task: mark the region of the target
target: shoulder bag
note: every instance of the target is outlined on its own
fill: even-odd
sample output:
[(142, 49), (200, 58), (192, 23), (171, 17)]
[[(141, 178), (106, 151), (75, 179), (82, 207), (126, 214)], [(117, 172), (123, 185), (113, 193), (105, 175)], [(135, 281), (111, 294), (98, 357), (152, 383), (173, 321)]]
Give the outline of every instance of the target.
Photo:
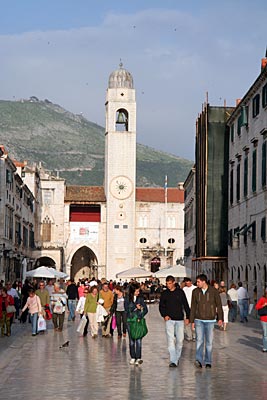
[(258, 310), (258, 315), (261, 316), (267, 316), (267, 306), (265, 306), (263, 307)]
[(127, 322), (129, 325), (129, 329), (131, 338), (134, 340), (140, 339), (144, 337), (148, 332), (148, 331), (145, 318), (138, 318), (138, 317), (135, 313), (131, 318), (127, 318)]
[(14, 305), (8, 305), (6, 308), (6, 312), (9, 313), (15, 313), (16, 311), (16, 309)]

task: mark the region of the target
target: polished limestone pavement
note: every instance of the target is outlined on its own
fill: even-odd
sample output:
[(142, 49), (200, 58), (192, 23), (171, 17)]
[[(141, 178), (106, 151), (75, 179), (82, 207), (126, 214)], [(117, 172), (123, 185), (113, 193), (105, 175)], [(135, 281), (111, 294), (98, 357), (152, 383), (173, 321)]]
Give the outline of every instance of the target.
[[(170, 368), (163, 320), (159, 315), (157, 303), (149, 306), (147, 321), (149, 333), (143, 340), (143, 355), (144, 363), (140, 366), (129, 366), (128, 338), (118, 340), (116, 331), (113, 338), (101, 338), (93, 339), (89, 336), (83, 339), (76, 331), (79, 320), (72, 322), (65, 321), (63, 333), (54, 332), (50, 321), (48, 331), (43, 335), (32, 337), (30, 324), (20, 324), (16, 322), (13, 326), (12, 337), (0, 338), (0, 389), (1, 399), (36, 400), (40, 399), (61, 400), (107, 399), (112, 398), (117, 400), (166, 399), (245, 399), (253, 400), (267, 399), (267, 353), (262, 353), (261, 325), (259, 321), (251, 316), (247, 325), (236, 322), (229, 325), (229, 329), (225, 332), (215, 328), (213, 360), (212, 369), (198, 369), (194, 366), (195, 352), (195, 343), (185, 341), (181, 359), (178, 368)], [(69, 339), (69, 347), (62, 349), (58, 348)]]

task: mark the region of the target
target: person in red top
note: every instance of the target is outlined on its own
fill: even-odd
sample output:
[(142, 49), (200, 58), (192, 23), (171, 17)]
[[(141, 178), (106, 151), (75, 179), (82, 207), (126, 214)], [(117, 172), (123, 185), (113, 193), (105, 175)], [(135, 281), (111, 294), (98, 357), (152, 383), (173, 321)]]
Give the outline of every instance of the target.
[(12, 319), (14, 313), (9, 313), (7, 312), (7, 308), (10, 304), (14, 306), (14, 298), (10, 295), (7, 294), (7, 290), (6, 288), (2, 288), (0, 292), (0, 318), (1, 330), (1, 334), (2, 338), (6, 333), (7, 337), (11, 335), (11, 317)]
[[(260, 318), (261, 323), (263, 331), (263, 347), (262, 351), (265, 352), (267, 352), (267, 312), (266, 310), (266, 315), (261, 315)], [(267, 306), (267, 289), (265, 289), (263, 296), (259, 299), (255, 307), (258, 310), (262, 309), (263, 307)]]

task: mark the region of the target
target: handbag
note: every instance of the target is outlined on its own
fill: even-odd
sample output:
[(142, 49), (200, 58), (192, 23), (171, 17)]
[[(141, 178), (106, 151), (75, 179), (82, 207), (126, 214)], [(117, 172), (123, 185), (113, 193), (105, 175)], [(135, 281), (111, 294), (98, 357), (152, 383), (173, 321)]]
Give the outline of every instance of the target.
[(267, 306), (265, 306), (263, 307), (258, 310), (258, 315), (261, 316), (267, 316)]
[(45, 331), (46, 329), (46, 322), (43, 316), (39, 316), (38, 320), (37, 329), (38, 333), (40, 331)]
[(115, 330), (117, 326), (116, 322), (116, 318), (115, 314), (112, 315), (112, 319), (111, 326), (112, 330)]
[(87, 320), (86, 316), (83, 316), (80, 321), (76, 331), (81, 334), (85, 333), (84, 332), (85, 326), (86, 326)]
[(131, 318), (127, 318), (127, 322), (129, 325), (129, 330), (131, 338), (134, 340), (140, 339), (144, 337), (148, 332), (148, 331), (145, 318), (138, 318), (138, 317), (135, 313)]
[(53, 313), (59, 314), (63, 314), (63, 306), (60, 300), (56, 301), (56, 302), (53, 309)]
[(14, 305), (8, 305), (6, 308), (6, 312), (9, 313), (15, 313), (16, 311), (16, 309)]

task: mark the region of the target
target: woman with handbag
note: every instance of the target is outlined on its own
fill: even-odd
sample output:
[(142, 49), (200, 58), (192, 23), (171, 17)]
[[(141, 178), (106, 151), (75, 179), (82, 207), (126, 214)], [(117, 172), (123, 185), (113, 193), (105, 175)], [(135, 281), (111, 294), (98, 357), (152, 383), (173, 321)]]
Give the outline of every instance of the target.
[(31, 322), (32, 326), (32, 336), (36, 336), (37, 332), (38, 316), (43, 314), (42, 313), (42, 308), (40, 298), (35, 294), (35, 290), (34, 289), (30, 289), (28, 293), (30, 295), (27, 299), (26, 303), (22, 309), (22, 313), (28, 308), (30, 315)]
[(54, 290), (52, 293), (50, 300), (51, 300), (52, 314), (52, 319), (55, 331), (62, 332), (63, 328), (64, 321), (65, 315), (65, 310), (67, 302), (67, 296), (64, 290), (65, 289), (61, 289), (59, 284), (58, 283), (54, 283)]
[(1, 330), (1, 334), (2, 338), (6, 333), (6, 337), (11, 335), (11, 318), (13, 317), (15, 309), (14, 302), (14, 298), (10, 295), (7, 294), (7, 289), (3, 287), (0, 291), (0, 316)]
[[(129, 286), (129, 290), (128, 295), (125, 299), (125, 310), (127, 314), (127, 328), (129, 337), (130, 357), (131, 355), (130, 365), (138, 365), (144, 363), (141, 357), (142, 347), (142, 337), (134, 337), (134, 330), (140, 323), (145, 326), (144, 316), (147, 314), (148, 310), (143, 297), (140, 292), (140, 283), (134, 282)], [(144, 335), (145, 331), (141, 334)]]
[(255, 307), (258, 312), (259, 317), (260, 315), (260, 319), (263, 331), (263, 347), (262, 351), (265, 352), (267, 352), (267, 289), (265, 289), (263, 296), (259, 299)]

